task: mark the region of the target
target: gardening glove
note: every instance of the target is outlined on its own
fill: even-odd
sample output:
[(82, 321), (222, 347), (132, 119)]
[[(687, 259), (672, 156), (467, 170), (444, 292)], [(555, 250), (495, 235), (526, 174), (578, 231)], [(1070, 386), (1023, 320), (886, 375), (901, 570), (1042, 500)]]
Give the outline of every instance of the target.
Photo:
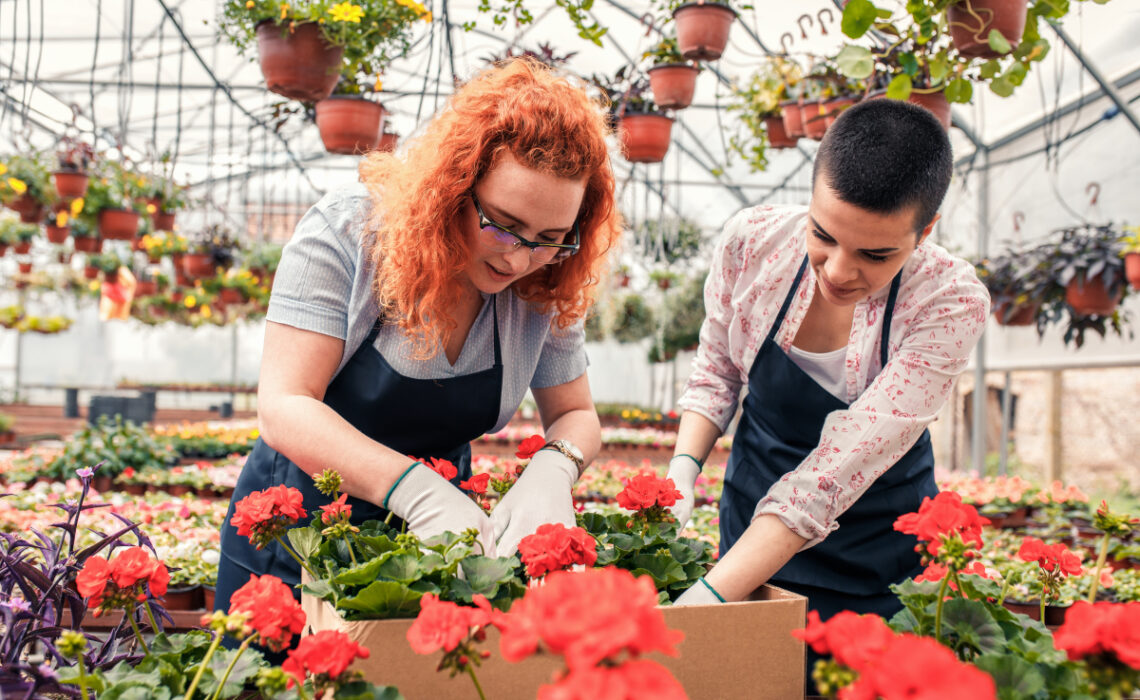
[(683, 496), (673, 506), (669, 507), (670, 512), (677, 518), (678, 531), (686, 526), (693, 512), (695, 500), (694, 491), (695, 482), (701, 471), (701, 466), (692, 456), (680, 454), (673, 457), (670, 461), (666, 478), (673, 480), (675, 487)]
[(718, 592), (702, 577), (681, 595), (672, 605), (676, 606), (718, 605), (725, 602)]
[(447, 531), (459, 534), (473, 527), (479, 531), (478, 540), (483, 546), (483, 553), (491, 558), (497, 556), (491, 521), (477, 504), (458, 488), (418, 460), (408, 468), (388, 492), (382, 505), (407, 523), (408, 529), (423, 540)]
[(491, 513), (490, 519), (493, 525), (499, 556), (509, 556), (515, 553), (519, 542), (522, 538), (534, 533), (540, 525), (548, 523), (560, 523), (569, 529), (576, 525), (572, 494), (572, 488), (578, 476), (578, 468), (568, 457), (553, 449), (543, 449), (535, 453), (519, 478)]

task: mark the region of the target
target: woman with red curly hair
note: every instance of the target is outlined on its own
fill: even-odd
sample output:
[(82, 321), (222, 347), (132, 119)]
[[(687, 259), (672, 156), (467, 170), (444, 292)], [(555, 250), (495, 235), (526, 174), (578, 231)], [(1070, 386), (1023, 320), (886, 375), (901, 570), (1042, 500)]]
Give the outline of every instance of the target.
[[(604, 112), (578, 85), (533, 61), (517, 60), (487, 70), (462, 87), (400, 156), (373, 152), (360, 165), (362, 185), (327, 195), (305, 215), (285, 249), (269, 306), (259, 386), (260, 437), (243, 470), (223, 530), (216, 608), (225, 610), (231, 592), (255, 574), (271, 573), (293, 584), (299, 580), (298, 565), (274, 543), (258, 551), (232, 527), (233, 504), (254, 491), (281, 483), (301, 490), (309, 514), (331, 500), (314, 489), (312, 476), (328, 468), (340, 473), (355, 522), (395, 515), (420, 537), (475, 528), (485, 553), (512, 555), (519, 540), (546, 522), (575, 523), (570, 488), (600, 447), (600, 428), (587, 381), (583, 321), (606, 254), (619, 232)], [(488, 517), (460, 488), (470, 476), (470, 441), (507, 423), (530, 388), (550, 442), (533, 456), (523, 475)]]

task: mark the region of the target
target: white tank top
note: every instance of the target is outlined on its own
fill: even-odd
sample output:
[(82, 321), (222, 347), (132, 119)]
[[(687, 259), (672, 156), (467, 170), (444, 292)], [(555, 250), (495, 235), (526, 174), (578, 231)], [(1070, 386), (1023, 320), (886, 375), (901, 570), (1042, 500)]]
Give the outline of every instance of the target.
[(847, 347), (824, 353), (812, 353), (793, 346), (790, 349), (789, 358), (811, 377), (824, 389), (842, 401), (846, 402), (846, 361)]

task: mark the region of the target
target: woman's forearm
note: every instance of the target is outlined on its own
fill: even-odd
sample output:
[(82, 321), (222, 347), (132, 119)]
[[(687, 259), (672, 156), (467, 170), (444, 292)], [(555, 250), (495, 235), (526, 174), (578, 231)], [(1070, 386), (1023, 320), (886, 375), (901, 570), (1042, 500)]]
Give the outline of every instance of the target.
[(685, 411), (682, 415), (678, 429), (678, 434), (674, 451), (674, 455), (685, 454), (693, 457), (703, 464), (722, 432), (718, 426), (702, 414), (691, 411)]
[(595, 410), (575, 409), (563, 413), (546, 428), (545, 436), (548, 441), (562, 439), (568, 440), (581, 450), (584, 460), (584, 466), (588, 466), (600, 451), (601, 444), (599, 419)]
[(704, 579), (728, 602), (743, 600), (756, 589), (765, 583), (799, 551), (807, 540), (795, 534), (775, 515), (761, 515), (753, 520), (740, 538), (720, 560)]

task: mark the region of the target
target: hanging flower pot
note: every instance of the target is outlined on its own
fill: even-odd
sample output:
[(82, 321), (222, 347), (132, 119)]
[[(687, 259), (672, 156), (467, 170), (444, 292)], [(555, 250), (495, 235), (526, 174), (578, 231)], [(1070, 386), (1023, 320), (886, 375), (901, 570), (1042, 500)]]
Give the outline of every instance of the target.
[(376, 148), (379, 144), (382, 122), (385, 111), (382, 105), (362, 98), (345, 96), (336, 96), (316, 102), (316, 120), (325, 149), (332, 153), (352, 155), (358, 155)]
[(45, 226), (45, 232), (47, 240), (54, 244), (61, 244), (65, 243), (70, 233), (70, 228), (66, 226), (58, 226), (54, 224), (49, 224)]
[(989, 34), (996, 29), (1008, 43), (1011, 51), (1018, 46), (1025, 28), (1028, 0), (958, 0), (947, 7), (946, 16), (952, 40), (959, 53), (966, 57), (990, 59), (1006, 55), (1010, 51), (997, 51), (989, 44)]
[(1030, 302), (1011, 307), (1011, 302), (1002, 302), (993, 309), (993, 314), (997, 323), (1004, 326), (1030, 326), (1035, 324), (1039, 304)]
[(138, 233), (139, 219), (139, 214), (135, 211), (124, 209), (102, 209), (98, 215), (98, 224), (100, 236), (104, 239), (111, 240), (133, 240)]
[(216, 273), (216, 265), (212, 254), (206, 253), (188, 253), (183, 256), (181, 263), (181, 271), (188, 279), (203, 279), (213, 277)]
[(381, 134), (377, 150), (381, 152), (394, 152), (398, 144), (399, 135), (393, 132), (388, 132), (386, 131)]
[(31, 249), (31, 241), (24, 241), (23, 242), (17, 243), (13, 245), (13, 252), (18, 255), (25, 255), (30, 253)]
[(1133, 290), (1140, 290), (1140, 253), (1127, 253), (1124, 258), (1124, 263), (1125, 275)]
[(152, 221), (155, 229), (161, 231), (172, 231), (174, 228), (176, 215), (174, 212), (159, 210), (152, 215)]
[(841, 96), (830, 99), (824, 103), (825, 122), (825, 128), (829, 128), (836, 120), (842, 112), (855, 103), (855, 98), (848, 96)]
[(8, 247), (9, 247), (7, 243), (0, 242), (0, 257), (2, 257), (7, 253)]
[(243, 302), (244, 298), (240, 290), (233, 288), (222, 288), (219, 293), (219, 300), (225, 305), (239, 304)]
[(152, 295), (157, 293), (157, 283), (152, 280), (140, 280), (136, 283), (135, 296), (145, 296)]
[(19, 262), (18, 265), (18, 269), (21, 274), (31, 274), (34, 265), (30, 262)]
[(785, 132), (789, 138), (796, 138), (805, 136), (802, 117), (802, 107), (799, 100), (787, 100), (780, 103)]
[(1086, 280), (1079, 276), (1070, 281), (1066, 287), (1066, 301), (1075, 313), (1082, 315), (1092, 315), (1109, 316), (1114, 312), (1122, 297), (1123, 293), (1123, 285), (1113, 285), (1117, 288), (1114, 293), (1110, 293), (1103, 276), (1098, 275), (1090, 279)]
[(624, 157), (629, 161), (635, 163), (653, 163), (663, 161), (671, 139), (672, 118), (657, 114), (634, 113), (622, 115), (619, 124), (619, 135)]
[(70, 171), (56, 171), (52, 173), (58, 195), (61, 199), (68, 200), (82, 197), (85, 195), (89, 178), (85, 173)]
[(74, 237), (74, 249), (78, 252), (90, 253), (99, 252), (101, 249), (101, 239), (94, 237)]
[(782, 149), (795, 147), (799, 139), (789, 136), (786, 132), (784, 119), (780, 116), (766, 117), (765, 122), (769, 146), (775, 149)]
[(324, 99), (330, 95), (337, 82), (343, 53), (343, 47), (329, 46), (322, 36), (319, 24), (305, 23), (293, 26), (290, 30), (265, 20), (257, 26), (259, 61), (262, 72), (270, 91), (298, 101), (313, 102)]
[(656, 66), (648, 70), (650, 86), (653, 93), (654, 103), (663, 108), (672, 109), (683, 109), (692, 104), (699, 68), (688, 64), (679, 63)]
[(674, 10), (672, 15), (676, 25), (678, 48), (684, 57), (691, 60), (711, 61), (720, 58), (727, 44), (731, 26), (736, 17), (736, 12), (727, 6), (716, 3), (706, 3), (702, 1), (682, 4)]
[(11, 209), (19, 214), (21, 222), (26, 223), (38, 223), (43, 220), (45, 212), (44, 206), (29, 194), (25, 192), (6, 205)]
[(822, 101), (818, 100), (805, 101), (802, 106), (802, 116), (805, 135), (814, 140), (821, 140), (826, 132), (827, 126), (827, 117)]
[(916, 104), (925, 108), (934, 114), (942, 124), (944, 128), (948, 131), (951, 125), (951, 107), (943, 92), (939, 91), (934, 93), (926, 93), (912, 92), (908, 99), (912, 104)]

